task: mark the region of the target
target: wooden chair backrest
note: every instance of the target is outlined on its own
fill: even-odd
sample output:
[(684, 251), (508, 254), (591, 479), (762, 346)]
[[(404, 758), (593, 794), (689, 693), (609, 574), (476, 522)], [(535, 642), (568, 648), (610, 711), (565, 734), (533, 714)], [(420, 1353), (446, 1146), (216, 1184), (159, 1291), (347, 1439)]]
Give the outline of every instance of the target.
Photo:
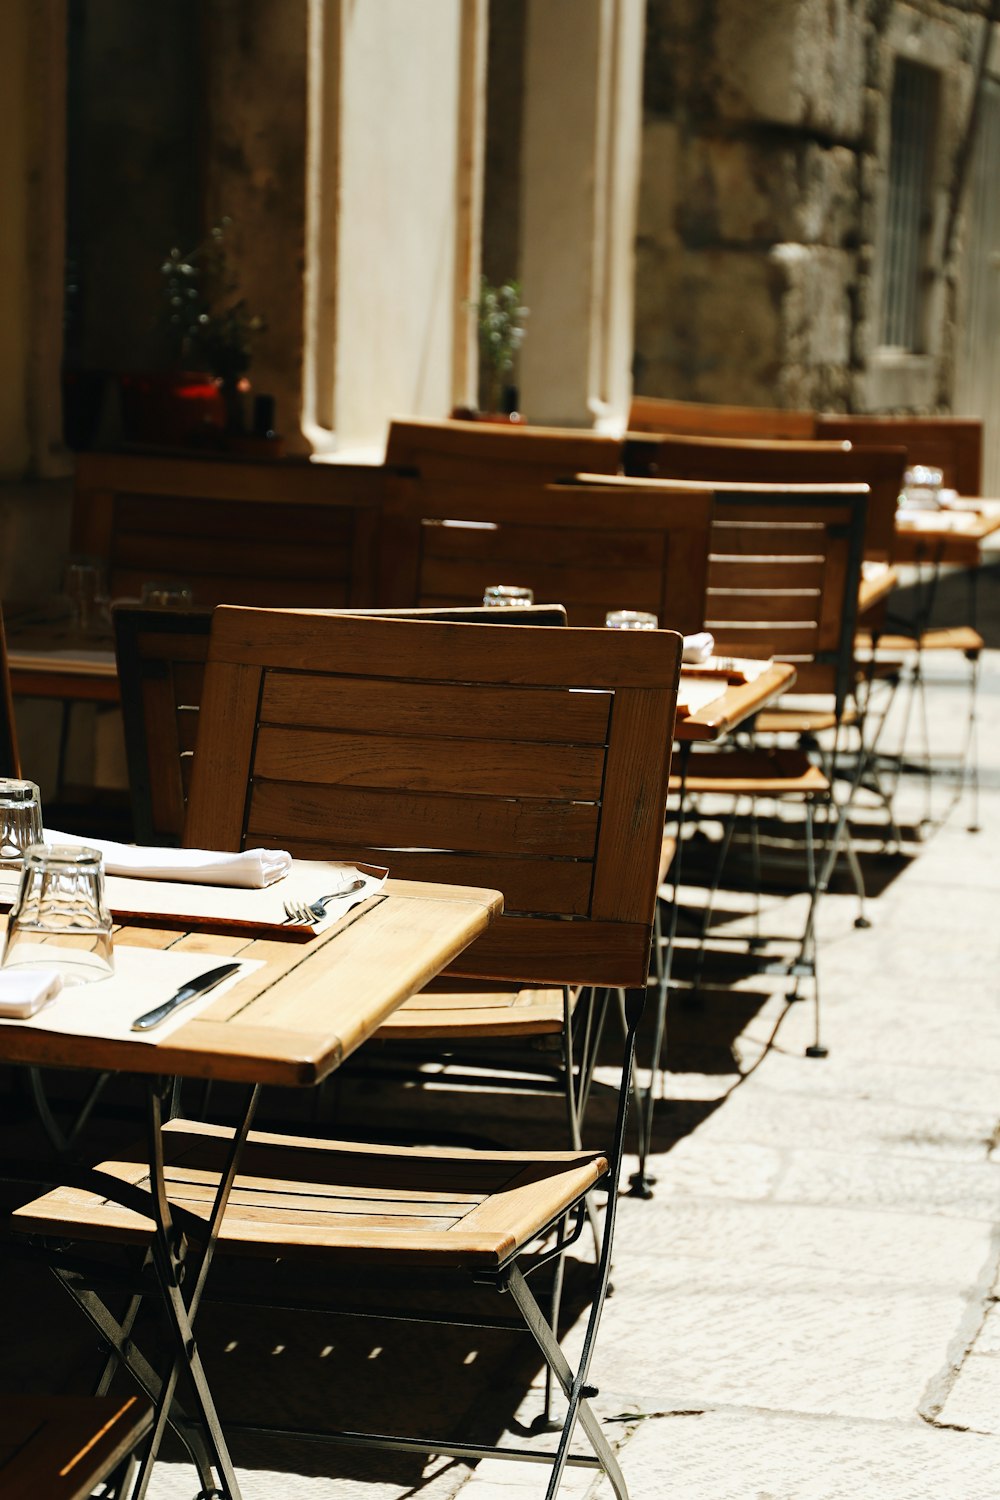
[(866, 486), (799, 488), (716, 492), (705, 624), (714, 636), (719, 654), (772, 658), (793, 663), (797, 669), (796, 693), (833, 695), (839, 716), (850, 692), (867, 501)]
[(881, 561), (890, 560), (894, 552), (896, 507), (906, 465), (906, 450), (901, 447), (857, 447), (845, 442), (791, 442), (669, 437), (639, 437), (626, 440), (626, 473), (681, 480), (744, 482), (781, 485), (814, 484), (838, 487), (860, 483), (868, 485), (871, 491), (865, 540), (865, 557)]
[(2, 611), (0, 609), (0, 776), (19, 778), (21, 774), (19, 749), (17, 739), (5, 629)]
[(512, 482), (568, 479), (578, 472), (617, 473), (621, 465), (621, 451), (618, 439), (581, 430), (455, 420), (436, 421), (414, 418), (391, 421), (385, 457), (386, 467), (418, 475), (428, 483), (468, 481), (484, 484), (500, 479)]
[(689, 634), (702, 628), (712, 494), (702, 486), (668, 503), (613, 475), (559, 484), (434, 485), (406, 479), (388, 486), (379, 591), (380, 603), (429, 606), (479, 601), (488, 584), (505, 583), (530, 587), (536, 598), (557, 599), (566, 606), (570, 626), (603, 626), (606, 612), (621, 607), (655, 612), (662, 626)]
[(507, 912), (458, 962), (457, 971), (478, 977), (536, 983), (646, 984), (682, 639), (674, 633), (535, 629), (222, 608), (215, 615), (184, 843), (222, 849), (275, 845), (304, 857), (384, 862), (393, 876), (500, 888)]
[(919, 417), (818, 414), (816, 436), (822, 438), (846, 439), (856, 446), (883, 446), (902, 445), (907, 449), (907, 466), (922, 464), (942, 468), (944, 484), (967, 496), (979, 496), (982, 490), (982, 421), (978, 418), (939, 416)]
[(776, 439), (811, 439), (816, 436), (814, 415), (811, 411), (710, 403), (643, 396), (633, 396), (627, 425), (630, 431), (693, 436)]
[[(118, 604), (113, 611), (134, 840), (141, 845), (179, 845), (182, 836), (191, 777), (213, 611), (153, 609)], [(566, 611), (561, 605), (539, 605), (498, 611), (483, 609), (388, 611), (394, 617), (461, 620), (480, 623), (566, 625)]]
[(374, 565), (383, 480), (381, 469), (295, 462), (250, 462), (82, 453), (78, 456), (71, 543), (76, 552), (99, 559), (106, 567), (111, 598), (140, 597), (143, 582), (177, 578), (191, 585), (195, 605), (210, 606), (222, 602), (313, 607), (364, 605), (374, 603)]

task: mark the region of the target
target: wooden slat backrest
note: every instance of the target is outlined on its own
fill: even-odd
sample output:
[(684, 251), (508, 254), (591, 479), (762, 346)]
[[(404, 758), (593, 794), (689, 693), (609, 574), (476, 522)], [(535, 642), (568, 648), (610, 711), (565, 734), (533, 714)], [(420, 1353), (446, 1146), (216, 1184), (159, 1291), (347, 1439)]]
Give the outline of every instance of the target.
[(720, 404), (643, 396), (633, 396), (628, 422), (628, 431), (711, 437), (790, 439), (811, 439), (816, 437), (814, 412), (809, 411)]
[(608, 610), (630, 607), (655, 613), (663, 627), (690, 633), (702, 628), (712, 494), (704, 487), (696, 487), (665, 504), (662, 498), (612, 475), (606, 483), (599, 477), (565, 484), (439, 485), (406, 478), (388, 486), (379, 594), (382, 604), (455, 604), (480, 600), (487, 584), (506, 583), (530, 587), (536, 598), (557, 599), (566, 606), (570, 626), (602, 626)]
[(865, 557), (882, 561), (890, 560), (894, 546), (896, 507), (906, 465), (906, 450), (901, 447), (855, 447), (845, 442), (807, 442), (640, 436), (626, 441), (625, 456), (626, 472), (654, 477), (690, 480), (841, 486), (859, 483), (868, 485), (871, 492), (865, 541)]
[(681, 642), (675, 633), (534, 629), (222, 608), (215, 615), (184, 843), (224, 849), (275, 844), (307, 857), (381, 860), (395, 875), (492, 886), (504, 890), (507, 914), (462, 957), (461, 973), (524, 982), (644, 984), (654, 905)]
[(907, 449), (907, 465), (923, 464), (942, 468), (945, 484), (968, 496), (980, 496), (982, 483), (982, 421), (978, 418), (942, 416), (917, 417), (820, 414), (817, 418), (817, 437), (849, 440), (855, 446), (886, 446), (901, 445)]
[(839, 716), (850, 689), (867, 497), (862, 486), (843, 492), (817, 487), (810, 493), (800, 486), (796, 491), (717, 492), (705, 620), (721, 653), (773, 658), (796, 664), (798, 693), (832, 693)]
[(576, 472), (615, 473), (620, 469), (621, 455), (619, 440), (582, 430), (452, 420), (440, 421), (413, 418), (392, 420), (389, 429), (385, 461), (388, 468), (415, 474), (429, 482), (465, 480), (486, 484), (503, 476), (512, 481), (539, 481), (571, 478)]
[[(212, 610), (169, 610), (117, 605), (113, 611), (134, 839), (139, 844), (176, 845), (181, 841), (188, 797), (211, 625)], [(566, 625), (566, 611), (559, 605), (536, 605), (504, 610), (498, 622), (497, 612), (483, 609), (391, 611), (394, 616), (517, 624)]]
[(5, 629), (2, 611), (0, 611), (0, 776), (20, 778), (21, 774), (19, 750), (16, 731)]
[(78, 458), (72, 532), (74, 551), (98, 558), (106, 567), (111, 597), (139, 597), (143, 582), (175, 577), (190, 584), (196, 605), (213, 606), (220, 602), (331, 607), (374, 603), (374, 561), (384, 473), (381, 469), (291, 462), (256, 463), (81, 453)]

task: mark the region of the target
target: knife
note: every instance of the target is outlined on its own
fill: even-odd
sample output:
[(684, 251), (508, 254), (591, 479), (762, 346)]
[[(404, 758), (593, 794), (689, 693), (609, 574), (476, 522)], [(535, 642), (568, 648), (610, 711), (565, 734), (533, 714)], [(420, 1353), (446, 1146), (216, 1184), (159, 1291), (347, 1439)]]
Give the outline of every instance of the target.
[(177, 1009), (210, 991), (240, 969), (241, 965), (238, 961), (224, 964), (213, 969), (181, 986), (173, 996), (155, 1008), (139, 1016), (132, 1024), (131, 1031), (147, 1031), (158, 1025)]

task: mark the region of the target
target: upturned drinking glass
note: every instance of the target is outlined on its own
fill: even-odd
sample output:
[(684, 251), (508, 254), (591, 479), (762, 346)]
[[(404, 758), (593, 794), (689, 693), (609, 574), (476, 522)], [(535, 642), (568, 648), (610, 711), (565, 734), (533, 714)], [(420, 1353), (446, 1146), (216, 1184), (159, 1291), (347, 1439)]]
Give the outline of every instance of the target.
[(37, 843), (26, 850), (18, 892), (10, 914), (0, 966), (11, 969), (41, 966), (57, 969), (67, 986), (102, 980), (114, 973), (112, 920), (105, 901), (103, 860), (100, 851), (81, 846), (66, 846)]
[(42, 812), (38, 786), (31, 781), (11, 778), (0, 778), (0, 867), (20, 867), (26, 849), (42, 840)]
[(658, 617), (653, 613), (628, 609), (619, 609), (607, 613), (605, 619), (605, 626), (612, 629), (654, 631), (658, 628)]
[(484, 606), (494, 608), (510, 608), (528, 606), (532, 605), (534, 601), (533, 591), (526, 587), (502, 584), (488, 585), (484, 591), (483, 600)]

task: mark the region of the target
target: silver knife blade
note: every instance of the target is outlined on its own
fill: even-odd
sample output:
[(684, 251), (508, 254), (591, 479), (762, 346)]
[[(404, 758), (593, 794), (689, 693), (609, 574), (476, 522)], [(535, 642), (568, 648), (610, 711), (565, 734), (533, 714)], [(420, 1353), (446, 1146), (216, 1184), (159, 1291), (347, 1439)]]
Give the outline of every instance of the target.
[(211, 970), (181, 986), (172, 997), (153, 1009), (139, 1016), (131, 1025), (131, 1031), (146, 1031), (158, 1025), (175, 1010), (210, 991), (241, 968), (240, 962), (229, 962)]

